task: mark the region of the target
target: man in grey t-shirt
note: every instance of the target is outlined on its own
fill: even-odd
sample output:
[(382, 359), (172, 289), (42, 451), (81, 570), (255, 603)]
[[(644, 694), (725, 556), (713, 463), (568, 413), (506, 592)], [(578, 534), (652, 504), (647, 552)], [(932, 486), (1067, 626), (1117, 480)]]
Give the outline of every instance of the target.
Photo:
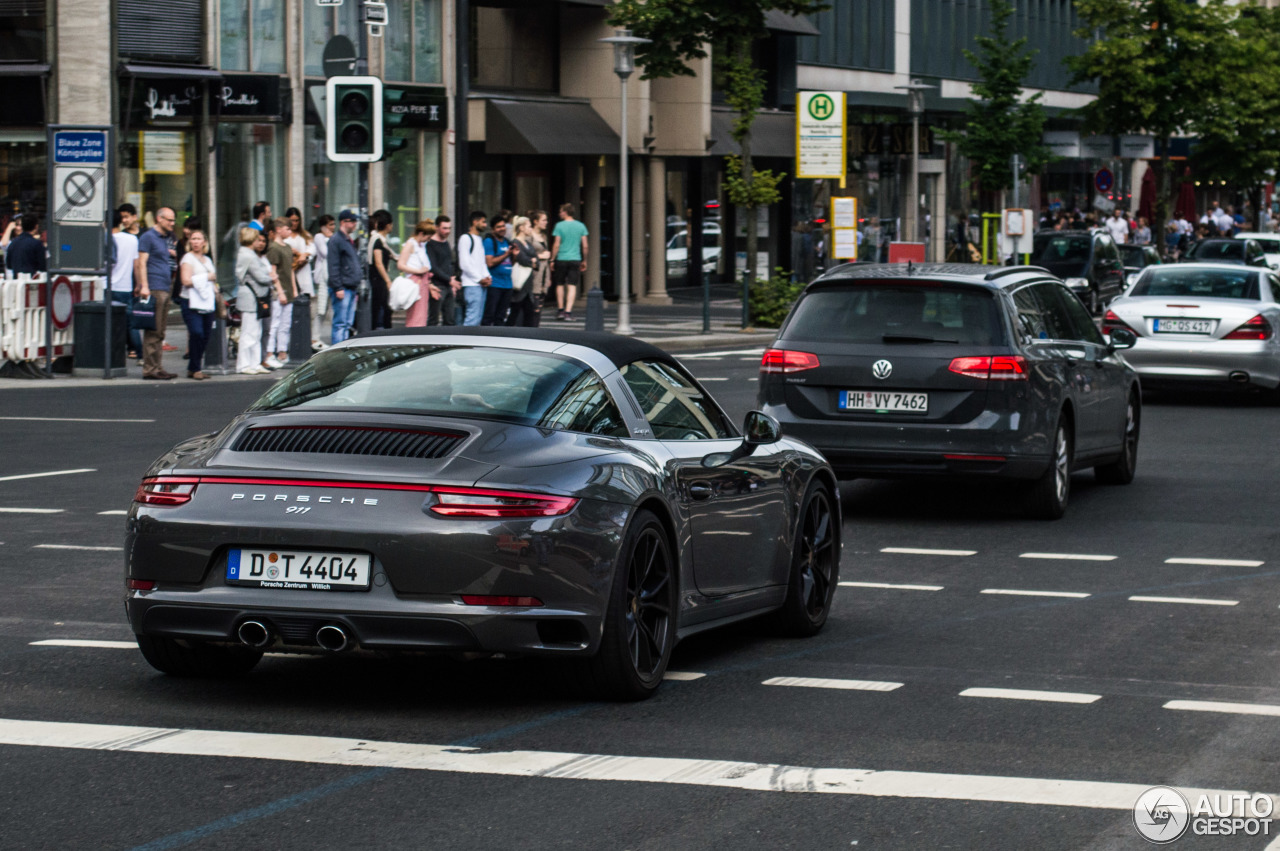
[(162, 358), (166, 327), (167, 313), (171, 302), (172, 264), (176, 259), (176, 246), (172, 237), (177, 218), (172, 208), (162, 206), (155, 214), (156, 225), (141, 235), (138, 242), (139, 264), (145, 271), (145, 278), (138, 286), (139, 299), (146, 300), (150, 295), (155, 297), (155, 329), (143, 333), (143, 378), (150, 380), (170, 380), (177, 376), (162, 369)]

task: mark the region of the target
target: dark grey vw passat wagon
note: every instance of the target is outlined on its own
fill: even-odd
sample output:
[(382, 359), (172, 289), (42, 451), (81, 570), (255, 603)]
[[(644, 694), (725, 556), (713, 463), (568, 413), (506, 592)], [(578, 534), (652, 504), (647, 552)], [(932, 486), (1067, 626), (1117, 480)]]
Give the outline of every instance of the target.
[(1078, 299), (1047, 271), (1036, 267), (992, 267), (946, 264), (842, 264), (808, 285), (761, 361), (759, 407), (780, 422), (785, 433), (819, 448), (842, 478), (928, 475), (1001, 477), (1028, 481), (1030, 514), (1054, 520), (1066, 511), (1072, 471), (1093, 466), (1100, 481), (1126, 485), (1134, 476), (1141, 417), (1138, 375), (1116, 352), (1134, 345), (1134, 335), (1120, 330), (1105, 340)]

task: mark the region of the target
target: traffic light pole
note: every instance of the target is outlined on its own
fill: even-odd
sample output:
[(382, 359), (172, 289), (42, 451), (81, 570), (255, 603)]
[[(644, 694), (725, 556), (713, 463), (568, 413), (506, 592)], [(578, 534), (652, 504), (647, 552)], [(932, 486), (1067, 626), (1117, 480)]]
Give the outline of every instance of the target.
[(465, 218), (469, 215), (468, 204), (469, 167), (468, 146), (468, 108), (470, 73), (469, 69), (470, 21), (469, 0), (456, 0), (455, 11), (456, 47), (454, 114), (454, 138), (455, 208), (453, 217), (455, 234), (464, 233), (469, 225)]
[[(370, 202), (369, 189), (369, 166), (367, 162), (358, 163), (358, 214), (365, 236), (363, 243), (357, 239), (357, 250), (362, 258), (365, 254), (364, 248), (370, 238), (369, 229)], [(360, 285), (357, 291), (358, 297), (356, 311), (353, 322), (357, 336), (368, 334), (372, 329), (371, 284), (368, 278), (368, 265), (364, 263), (364, 271)], [(359, 38), (359, 55), (364, 62), (368, 74), (368, 28), (361, 26)]]

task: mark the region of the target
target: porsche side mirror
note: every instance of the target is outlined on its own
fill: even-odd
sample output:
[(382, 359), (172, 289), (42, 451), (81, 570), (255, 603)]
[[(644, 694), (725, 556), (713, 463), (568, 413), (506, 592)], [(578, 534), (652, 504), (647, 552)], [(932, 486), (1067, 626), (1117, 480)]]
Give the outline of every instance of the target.
[(1136, 335), (1130, 330), (1121, 328), (1115, 328), (1110, 335), (1110, 344), (1109, 348), (1113, 351), (1128, 349), (1132, 348), (1136, 345), (1137, 339)]
[(745, 445), (752, 446), (766, 445), (775, 443), (781, 439), (781, 428), (776, 419), (759, 411), (751, 411), (745, 416), (743, 429)]

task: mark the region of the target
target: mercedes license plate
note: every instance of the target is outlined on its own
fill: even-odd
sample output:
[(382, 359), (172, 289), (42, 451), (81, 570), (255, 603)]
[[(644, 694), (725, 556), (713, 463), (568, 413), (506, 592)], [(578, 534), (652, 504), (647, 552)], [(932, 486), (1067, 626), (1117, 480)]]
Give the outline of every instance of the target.
[(841, 391), (838, 405), (841, 410), (874, 412), (879, 413), (928, 413), (928, 393), (910, 393), (887, 391)]
[(1207, 335), (1212, 334), (1214, 327), (1214, 320), (1166, 318), (1154, 319), (1154, 331), (1158, 333), (1199, 334)]
[(225, 580), (228, 584), (256, 587), (307, 590), (368, 590), (370, 582), (371, 555), (365, 554), (258, 549), (231, 549), (228, 554)]

